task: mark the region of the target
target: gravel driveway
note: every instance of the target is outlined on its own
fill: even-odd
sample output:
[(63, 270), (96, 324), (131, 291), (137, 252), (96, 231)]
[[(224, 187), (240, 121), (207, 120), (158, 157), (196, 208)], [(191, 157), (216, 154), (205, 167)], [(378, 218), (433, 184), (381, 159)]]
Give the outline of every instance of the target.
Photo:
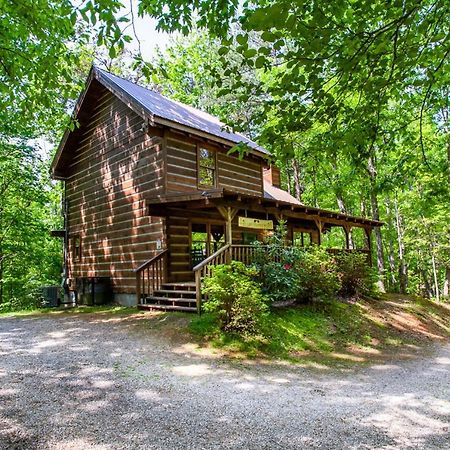
[(195, 352), (175, 340), (162, 337), (158, 330), (148, 330), (142, 321), (91, 316), (53, 316), (0, 319), (0, 449), (169, 449), (204, 449), (208, 448), (247, 449), (450, 449), (450, 346), (442, 346), (425, 358), (343, 371), (338, 369), (314, 370), (283, 364), (266, 365), (225, 361)]

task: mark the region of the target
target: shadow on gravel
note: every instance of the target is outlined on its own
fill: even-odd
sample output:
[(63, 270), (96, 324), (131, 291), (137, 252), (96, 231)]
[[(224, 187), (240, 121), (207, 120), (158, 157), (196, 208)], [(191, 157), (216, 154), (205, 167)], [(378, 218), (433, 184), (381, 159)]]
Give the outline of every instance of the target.
[(279, 365), (244, 364), (238, 361), (225, 361), (187, 352), (175, 352), (174, 346), (154, 333), (145, 333), (145, 339), (137, 332), (132, 321), (71, 317), (31, 319), (5, 319), (0, 322), (0, 449), (58, 448), (63, 449), (158, 448), (234, 448), (238, 449), (333, 448), (340, 449), (403, 448), (444, 449), (448, 443), (450, 411), (448, 384), (450, 377), (450, 348), (446, 347), (437, 355), (421, 361), (402, 361), (343, 372), (331, 369), (323, 373), (285, 364)]

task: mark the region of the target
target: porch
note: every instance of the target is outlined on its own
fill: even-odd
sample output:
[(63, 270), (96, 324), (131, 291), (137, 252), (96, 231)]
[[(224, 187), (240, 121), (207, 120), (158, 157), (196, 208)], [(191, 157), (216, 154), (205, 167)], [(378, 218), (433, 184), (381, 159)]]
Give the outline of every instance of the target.
[[(149, 215), (165, 218), (165, 236), (162, 250), (158, 251), (153, 257), (135, 270), (137, 302), (140, 308), (200, 312), (202, 300), (201, 290), (202, 280), (210, 275), (214, 266), (236, 260), (247, 264), (251, 263), (255, 248), (250, 244), (256, 240), (262, 241), (267, 234), (272, 232), (280, 220), (285, 220), (288, 233), (287, 238), (293, 245), (306, 246), (313, 244), (330, 246), (333, 242), (329, 238), (335, 230), (340, 230), (343, 237), (339, 246), (328, 248), (330, 252), (347, 251), (356, 251), (366, 253), (370, 263), (371, 247), (371, 231), (374, 226), (381, 226), (380, 222), (277, 200), (240, 194), (220, 189), (216, 189), (190, 194), (173, 194), (160, 197), (147, 202)], [(356, 249), (353, 230), (359, 230), (363, 235)]]

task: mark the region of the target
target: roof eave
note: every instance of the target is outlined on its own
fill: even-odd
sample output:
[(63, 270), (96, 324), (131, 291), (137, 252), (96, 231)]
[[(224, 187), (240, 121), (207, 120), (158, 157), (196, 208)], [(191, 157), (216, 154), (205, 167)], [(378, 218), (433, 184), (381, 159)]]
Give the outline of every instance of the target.
[[(156, 115), (151, 111), (135, 97), (127, 92), (126, 90), (116, 84), (113, 83), (98, 70), (94, 68), (96, 78), (122, 100), (129, 107), (142, 117), (149, 120), (150, 124), (157, 124), (169, 127), (201, 137), (224, 144), (231, 147), (235, 147), (238, 143), (201, 130), (166, 119)], [(263, 152), (249, 146), (249, 152), (265, 159), (271, 159), (272, 155)], [(135, 106), (138, 104), (139, 108)]]
[[(53, 179), (64, 179), (64, 177), (57, 175), (57, 167), (62, 153), (66, 144), (71, 131), (69, 128), (66, 128), (62, 138), (50, 166), (50, 173)], [(78, 98), (71, 115), (71, 120), (75, 120), (77, 117), (87, 92), (92, 82), (95, 77), (95, 67), (93, 66), (90, 70), (88, 77), (85, 83), (84, 89)]]

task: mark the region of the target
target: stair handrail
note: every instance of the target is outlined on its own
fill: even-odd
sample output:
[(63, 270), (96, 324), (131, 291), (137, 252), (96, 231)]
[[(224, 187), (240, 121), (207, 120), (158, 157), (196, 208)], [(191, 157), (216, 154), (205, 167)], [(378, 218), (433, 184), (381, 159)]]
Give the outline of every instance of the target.
[[(162, 283), (166, 281), (167, 273), (167, 264), (163, 259), (168, 252), (168, 249), (163, 249), (158, 253), (135, 269), (134, 270), (136, 278), (136, 294), (137, 304), (139, 304), (142, 298), (142, 296), (146, 294), (151, 295)], [(142, 292), (143, 288), (145, 289), (145, 273), (147, 270), (147, 282), (148, 292)], [(152, 270), (151, 284), (150, 281), (150, 267)], [(154, 288), (156, 283), (156, 289)]]
[(221, 263), (230, 262), (231, 252), (230, 253), (231, 244), (226, 244), (207, 258), (198, 264), (192, 269), (194, 273), (195, 278), (196, 294), (196, 300), (197, 310), (198, 314), (201, 314), (202, 292), (201, 293), (202, 276), (206, 276), (207, 267), (217, 265), (217, 262), (219, 262), (218, 258), (224, 254), (225, 258), (220, 258)]
[(195, 266), (192, 270), (196, 272), (202, 269), (202, 268), (206, 266), (218, 256), (223, 253), (227, 251), (231, 246), (230, 244), (226, 244), (211, 255), (205, 259)]

